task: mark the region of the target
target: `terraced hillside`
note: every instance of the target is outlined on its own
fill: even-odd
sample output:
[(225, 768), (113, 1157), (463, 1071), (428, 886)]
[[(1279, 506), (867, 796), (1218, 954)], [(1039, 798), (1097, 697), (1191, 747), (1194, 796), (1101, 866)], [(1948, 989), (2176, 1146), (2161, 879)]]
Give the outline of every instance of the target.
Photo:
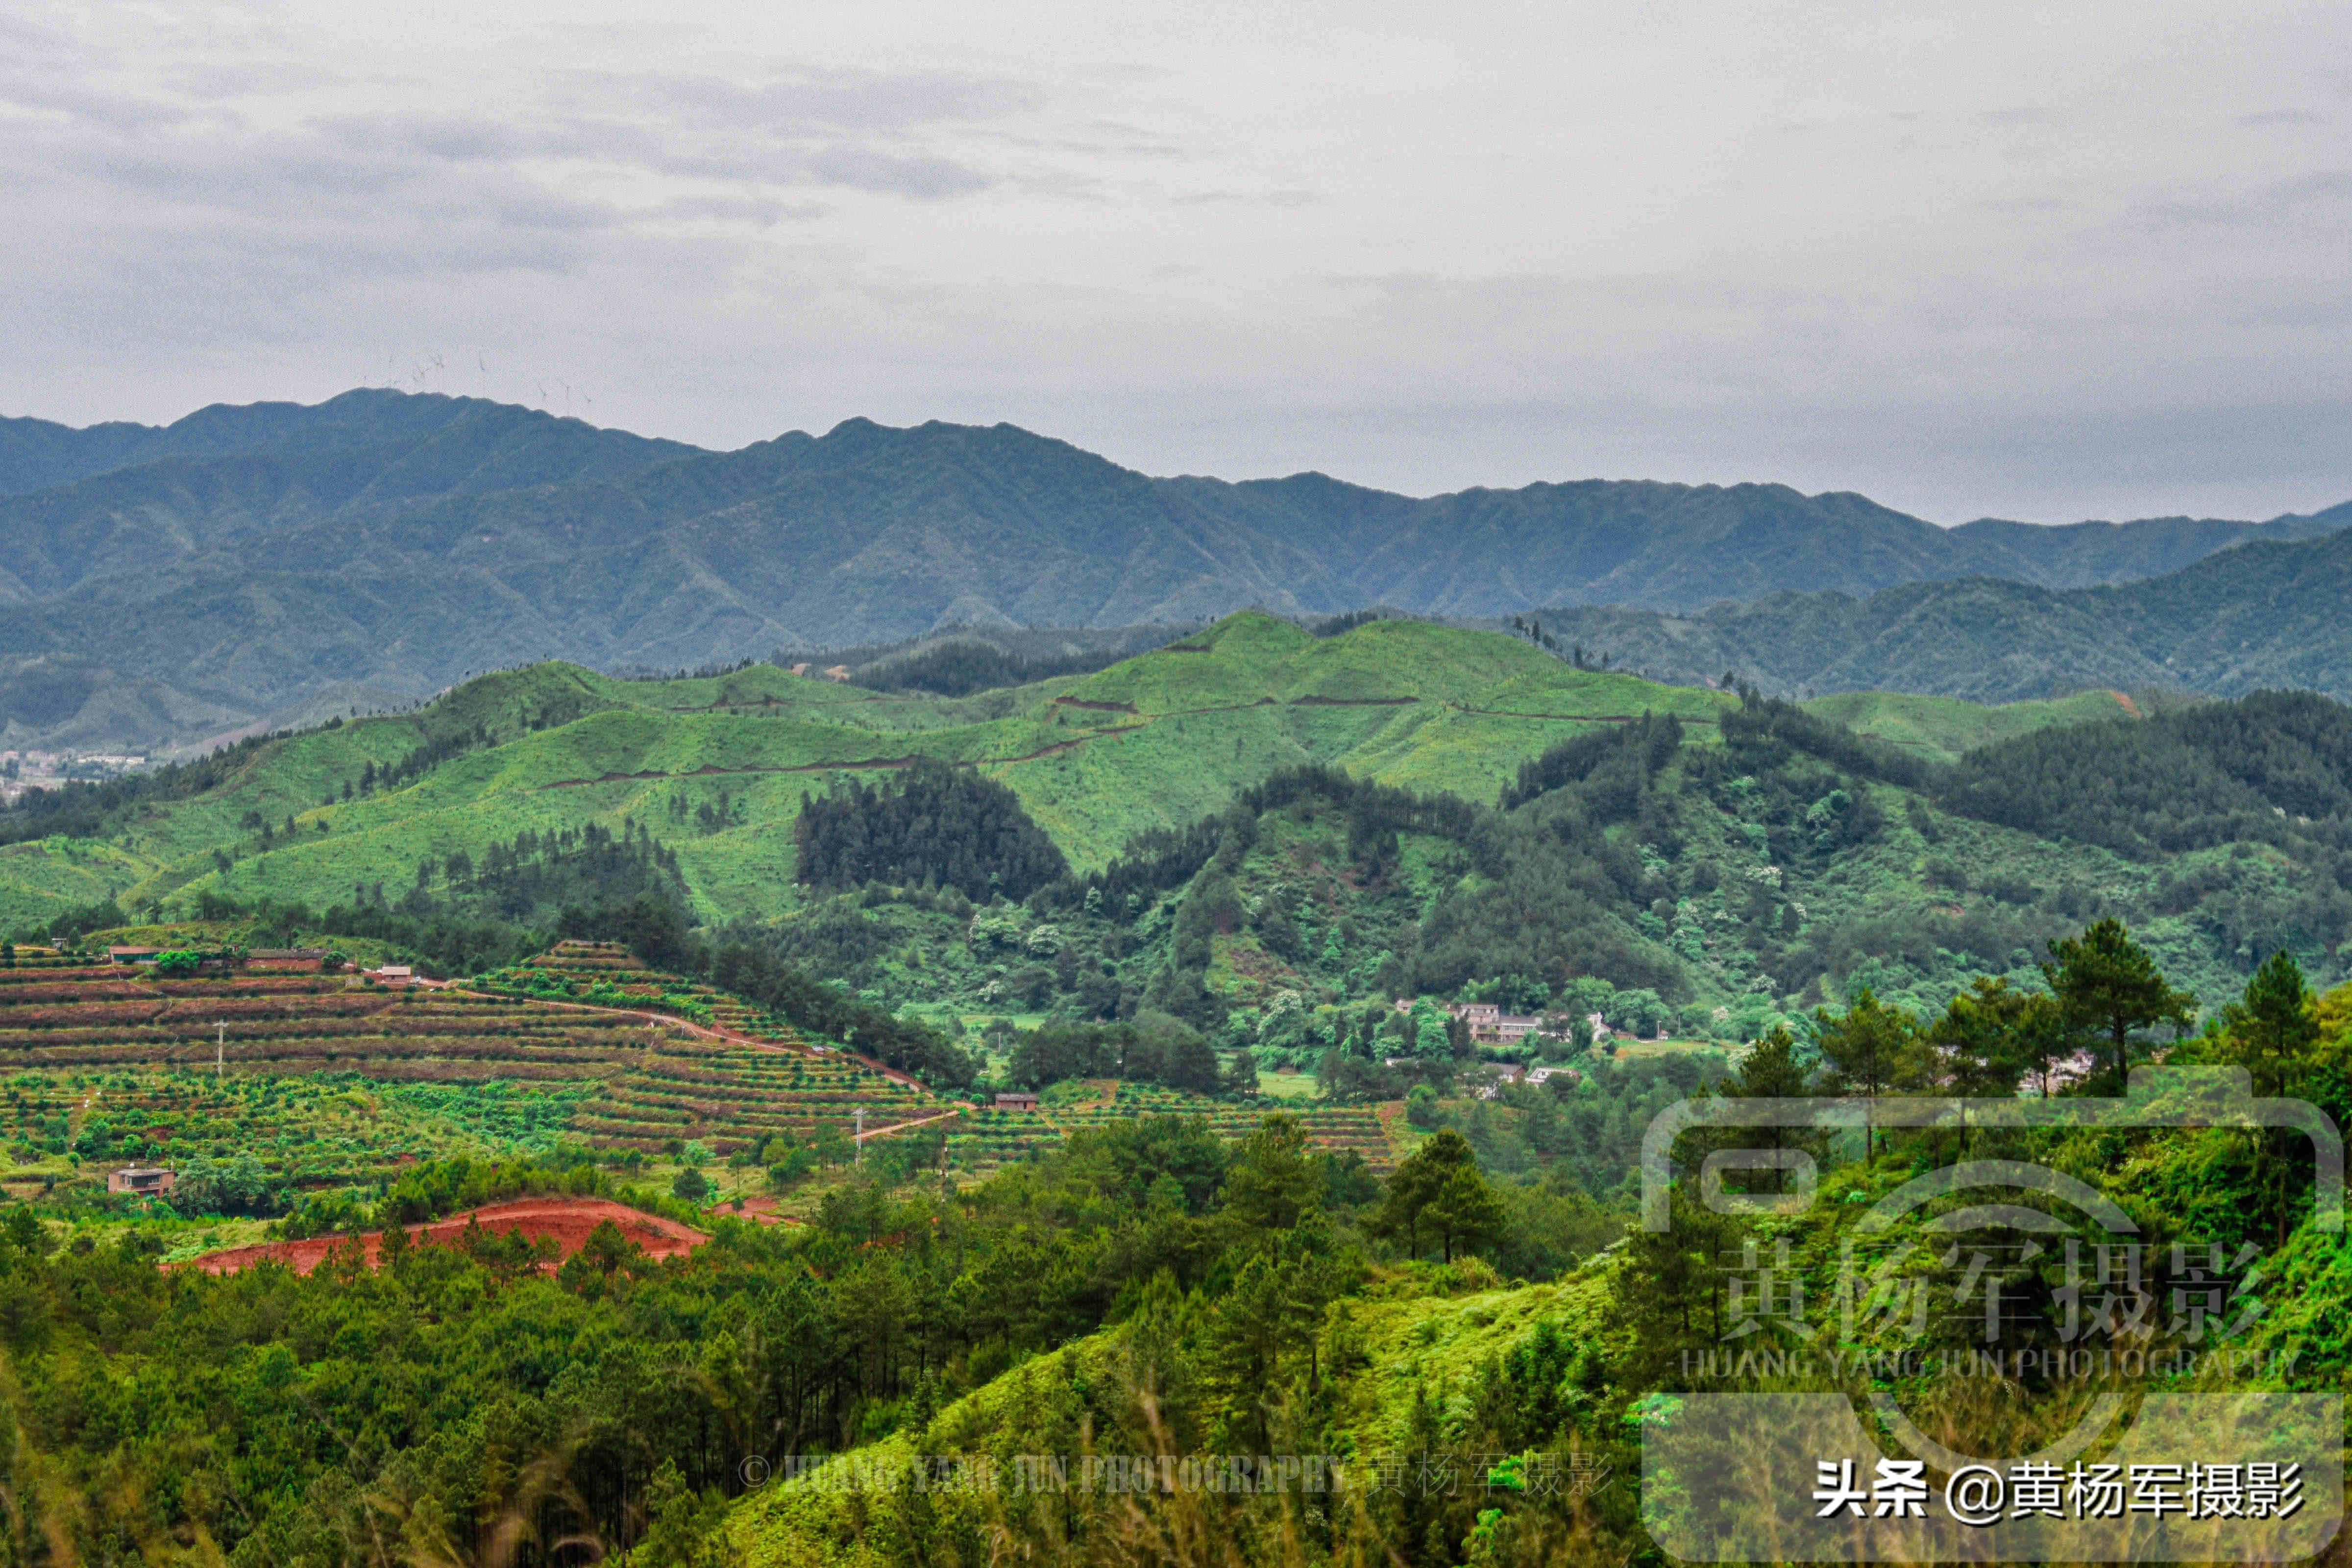
[(694, 981), (656, 972), (616, 943), (565, 940), (525, 964), (489, 972), (467, 982), (467, 989), (518, 998), (663, 1013), (713, 1029), (724, 1036), (807, 1048), (807, 1044), (793, 1029), (735, 997)]
[(1017, 1159), (1036, 1144), (1059, 1141), (1075, 1131), (1148, 1116), (1192, 1116), (1205, 1121), (1220, 1139), (1245, 1137), (1269, 1111), (1284, 1110), (1302, 1121), (1312, 1145), (1330, 1152), (1352, 1151), (1374, 1172), (1384, 1173), (1393, 1166), (1393, 1152), (1376, 1111), (1371, 1107), (1286, 1103), (1276, 1100), (1252, 1102), (1191, 1095), (1152, 1085), (1104, 1080), (1080, 1085), (1063, 1085), (1035, 1110), (982, 1107), (964, 1113), (953, 1122), (949, 1150), (959, 1169), (981, 1173)]
[[(0, 1129), (19, 1163), (51, 1174), (69, 1156), (114, 1161), (257, 1152), (298, 1184), (373, 1179), (408, 1158), (572, 1142), (652, 1152), (698, 1140), (719, 1153), (784, 1132), (804, 1140), (826, 1123), (874, 1131), (956, 1108), (845, 1054), (815, 1048), (706, 990), (684, 1005), (717, 1019), (711, 1026), (647, 1018), (647, 1008), (678, 1012), (685, 985), (634, 964), (626, 989), (601, 981), (627, 1008), (456, 988), (392, 990), (340, 975), (233, 973), (175, 980), (110, 964), (0, 970), (0, 1071), (7, 1086)], [(551, 953), (539, 973), (595, 971), (611, 957), (592, 950)], [(721, 1037), (745, 1026), (761, 1031), (760, 1039)]]
[(254, 1155), (284, 1184), (318, 1185), (380, 1180), (401, 1163), (442, 1153), (543, 1147), (569, 1135), (573, 1110), (644, 1053), (647, 1030), (632, 1020), (450, 992), (391, 992), (331, 976), (243, 973), (181, 980), (90, 965), (0, 973), (0, 1065), (7, 1088), (0, 1125), (22, 1179), (70, 1180), (77, 1165)]
[[(1258, 1123), (1266, 1108), (1240, 1101), (1213, 1100), (1150, 1085), (1121, 1083), (1109, 1086), (1115, 1093), (1050, 1112), (1052, 1121), (1065, 1131), (1150, 1115), (1181, 1115), (1204, 1118), (1221, 1139), (1245, 1137)], [(1366, 1105), (1329, 1106), (1310, 1103), (1286, 1108), (1302, 1121), (1314, 1146), (1330, 1152), (1353, 1151), (1373, 1170), (1385, 1172), (1392, 1163), (1391, 1146), (1374, 1108)]]
[(334, 975), (253, 973), (170, 979), (108, 964), (26, 973), (0, 972), (0, 1061), (22, 1068), (202, 1068), (241, 1073), (299, 1074), (341, 1068), (387, 1081), (479, 1081), (493, 1078), (562, 1083), (604, 1076), (645, 1043), (644, 1021), (448, 990), (391, 990)]
[(1400, 621), (1375, 621), (1327, 639), (1264, 615), (1240, 614), (1173, 646), (1093, 674), (959, 700), (886, 695), (757, 666), (716, 678), (631, 683), (555, 664), (474, 679), (413, 714), (341, 723), (257, 745), (217, 786), (133, 812), (97, 837), (37, 841), (0, 851), (0, 928), (113, 896), (128, 910), (184, 908), (205, 890), (327, 906), (367, 890), (447, 892), (453, 856), (478, 864), (493, 846), (595, 826), (619, 836), (633, 822), (675, 852), (688, 896), (703, 915), (768, 917), (796, 904), (793, 826), (804, 794), (927, 755), (974, 765), (1006, 783), (1076, 865), (1100, 866), (1142, 829), (1181, 826), (1222, 806), (1234, 788), (1303, 762), (1329, 763), (1384, 782), (1489, 800), (1520, 763), (1567, 735), (1654, 711), (1679, 713), (1705, 731), (1726, 700), (1713, 693), (1572, 668), (1509, 636)]
[[(477, 986), (393, 989), (343, 975), (226, 973), (177, 980), (107, 963), (0, 969), (0, 1137), (23, 1183), (71, 1180), (79, 1167), (255, 1154), (279, 1184), (301, 1187), (381, 1181), (409, 1161), (457, 1152), (488, 1153), (568, 1143), (656, 1154), (698, 1142), (718, 1155), (834, 1133), (884, 1138), (903, 1128), (938, 1125), (960, 1173), (981, 1173), (1077, 1129), (1142, 1113), (1204, 1116), (1225, 1137), (1247, 1132), (1260, 1113), (1248, 1105), (1129, 1085), (1108, 1086), (1096, 1101), (1041, 1114), (966, 1106), (841, 1050), (811, 1042), (733, 998), (659, 973), (610, 946), (567, 942), (532, 963)], [(1356, 1148), (1374, 1168), (1386, 1168), (1386, 1146), (1371, 1112), (1357, 1108), (1312, 1108), (1303, 1113), (1318, 1145)]]

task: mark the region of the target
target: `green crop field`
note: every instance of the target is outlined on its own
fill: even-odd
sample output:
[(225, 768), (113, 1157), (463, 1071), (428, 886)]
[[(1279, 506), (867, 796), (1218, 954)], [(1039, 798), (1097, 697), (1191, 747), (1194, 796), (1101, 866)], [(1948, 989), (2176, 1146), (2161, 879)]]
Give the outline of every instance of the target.
[[(1200, 1117), (1222, 1138), (1244, 1137), (1263, 1118), (1263, 1108), (1232, 1101), (1205, 1099), (1151, 1085), (1115, 1084), (1116, 1094), (1052, 1111), (1051, 1118), (1066, 1131), (1153, 1115)], [(1360, 1106), (1282, 1106), (1302, 1121), (1312, 1144), (1330, 1152), (1353, 1151), (1375, 1170), (1385, 1171), (1391, 1164), (1390, 1144), (1372, 1107)]]

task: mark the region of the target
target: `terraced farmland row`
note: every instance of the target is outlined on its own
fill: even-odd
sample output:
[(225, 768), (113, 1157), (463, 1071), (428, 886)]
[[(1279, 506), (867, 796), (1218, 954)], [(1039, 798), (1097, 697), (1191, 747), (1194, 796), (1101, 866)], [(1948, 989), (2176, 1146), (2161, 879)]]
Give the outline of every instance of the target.
[(216, 1078), (212, 1068), (173, 1068), (17, 1073), (0, 1090), (0, 1136), (17, 1168), (14, 1180), (44, 1184), (71, 1175), (77, 1161), (91, 1171), (121, 1164), (255, 1160), (275, 1184), (301, 1187), (383, 1181), (404, 1163), (460, 1149), (477, 1152), (547, 1146), (566, 1135), (564, 1125), (586, 1085), (410, 1084), (340, 1071), (283, 1077), (242, 1072)]
[[(1243, 1136), (1259, 1121), (1258, 1108), (1131, 1085), (1105, 1084), (1045, 1112), (970, 1107), (896, 1079), (844, 1053), (815, 1047), (737, 1001), (647, 968), (618, 950), (571, 942), (481, 988), (386, 989), (338, 974), (232, 973), (178, 979), (107, 964), (0, 971), (0, 1144), (39, 1180), (77, 1161), (110, 1163), (255, 1154), (283, 1182), (373, 1181), (403, 1161), (461, 1150), (478, 1152), (563, 1141), (654, 1153), (698, 1142), (721, 1155), (778, 1137), (805, 1142), (824, 1129), (886, 1135), (903, 1123), (939, 1121), (959, 1170), (979, 1175), (1086, 1127), (1150, 1113), (1202, 1116), (1221, 1136)], [(1390, 1163), (1378, 1121), (1367, 1109), (1311, 1108), (1299, 1112), (1319, 1147), (1355, 1149), (1376, 1169)]]
[(1293, 1106), (1215, 1100), (1152, 1086), (1113, 1083), (1087, 1089), (1087, 1098), (1032, 1111), (990, 1107), (959, 1116), (950, 1141), (950, 1154), (965, 1168), (982, 1172), (1020, 1157), (1036, 1144), (1056, 1142), (1073, 1131), (1151, 1115), (1202, 1117), (1220, 1138), (1234, 1139), (1248, 1135), (1269, 1111), (1286, 1110), (1301, 1120), (1314, 1146), (1329, 1152), (1354, 1151), (1373, 1171), (1385, 1172), (1393, 1164), (1391, 1149), (1375, 1110), (1366, 1106)]
[[(404, 1158), (565, 1138), (600, 1147), (653, 1152), (698, 1141), (721, 1153), (783, 1133), (803, 1141), (826, 1123), (873, 1131), (950, 1109), (952, 1103), (900, 1084), (842, 1054), (814, 1050), (735, 1002), (609, 953), (573, 948), (534, 968), (620, 977), (627, 1008), (452, 987), (388, 990), (338, 975), (235, 973), (177, 980), (110, 964), (0, 972), (0, 1075), (11, 1087), (0, 1108), (0, 1143), (13, 1148), (19, 1166), (72, 1157), (122, 1162), (254, 1152), (287, 1178), (356, 1177)], [(684, 998), (735, 1028), (768, 1037), (759, 1044), (708, 1038), (698, 1026), (647, 1019), (647, 1005)], [(307, 1136), (347, 1111), (377, 1119), (372, 1140)], [(355, 1089), (364, 1109), (334, 1099)]]
[(1234, 1139), (1248, 1135), (1269, 1110), (1287, 1109), (1302, 1121), (1314, 1146), (1328, 1151), (1354, 1150), (1372, 1169), (1385, 1171), (1391, 1163), (1389, 1143), (1373, 1110), (1365, 1106), (1270, 1106), (1205, 1099), (1160, 1087), (1118, 1084), (1115, 1096), (1049, 1112), (1053, 1120), (1066, 1130), (1148, 1115), (1186, 1115), (1204, 1118), (1220, 1138)]
[(238, 974), (219, 978), (163, 979), (110, 965), (46, 973), (37, 983), (0, 979), (0, 1068), (166, 1067), (196, 1063), (245, 1072), (446, 1061), (461, 1076), (487, 1076), (462, 1064), (520, 1077), (588, 1077), (642, 1045), (647, 1031), (642, 1021), (446, 991), (388, 992), (333, 976)]
[(906, 1087), (837, 1055), (791, 1055), (755, 1047), (664, 1040), (575, 1118), (575, 1126), (594, 1142), (649, 1148), (676, 1138), (698, 1139), (720, 1148), (761, 1143), (781, 1133), (799, 1142), (827, 1121), (853, 1132), (860, 1124), (868, 1132), (956, 1109), (955, 1102)]
[(469, 983), (470, 988), (519, 999), (580, 1002), (590, 1005), (663, 1012), (737, 1035), (787, 1045), (804, 1045), (795, 1031), (737, 998), (696, 982), (655, 971), (618, 944), (566, 940), (529, 963), (496, 972)]
[(1033, 1149), (1058, 1142), (1064, 1135), (1053, 1121), (1037, 1112), (985, 1106), (964, 1113), (947, 1125), (949, 1155), (959, 1170), (982, 1175), (999, 1166), (1024, 1158)]

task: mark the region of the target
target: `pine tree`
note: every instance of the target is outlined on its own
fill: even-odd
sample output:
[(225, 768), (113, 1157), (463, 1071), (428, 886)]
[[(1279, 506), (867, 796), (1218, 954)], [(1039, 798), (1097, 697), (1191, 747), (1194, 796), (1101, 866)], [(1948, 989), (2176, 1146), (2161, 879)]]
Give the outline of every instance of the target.
[[(1883, 1005), (1867, 986), (1857, 991), (1852, 1007), (1841, 1016), (1821, 1008), (1816, 1014), (1820, 1050), (1830, 1069), (1830, 1085), (1839, 1093), (1873, 1100), (1911, 1081), (1919, 1065), (1918, 1026), (1907, 1013)], [(1865, 1157), (1871, 1152), (1874, 1141), (1873, 1124), (1865, 1106)]]
[[(2315, 1002), (2297, 962), (2283, 949), (2272, 955), (2249, 981), (2242, 1000), (2227, 1005), (2222, 1015), (2225, 1058), (2248, 1069), (2255, 1095), (2267, 1098), (2292, 1095), (2300, 1089), (2320, 1037)], [(2288, 1224), (2289, 1132), (2274, 1128), (2267, 1138), (2256, 1132), (2276, 1243), (2284, 1244)]]
[(2041, 967), (2070, 1026), (2087, 1037), (2104, 1039), (2111, 1048), (2115, 1092), (2124, 1092), (2136, 1035), (2161, 1022), (2185, 1032), (2194, 1020), (2195, 996), (2172, 989), (2148, 952), (2131, 939), (2122, 922), (2107, 917), (2085, 930), (2080, 938), (2053, 940), (2049, 945), (2053, 959)]

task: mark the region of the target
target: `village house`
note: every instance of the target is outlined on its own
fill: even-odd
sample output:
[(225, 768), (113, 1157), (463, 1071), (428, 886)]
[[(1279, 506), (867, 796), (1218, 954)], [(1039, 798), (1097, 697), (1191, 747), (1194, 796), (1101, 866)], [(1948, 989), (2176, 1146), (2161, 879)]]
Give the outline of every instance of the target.
[(117, 964), (152, 964), (163, 950), (151, 946), (132, 946), (115, 945), (108, 947), (109, 962)]
[(1496, 1099), (1504, 1088), (1527, 1079), (1528, 1070), (1522, 1064), (1507, 1063), (1501, 1065), (1493, 1080), (1479, 1088), (1476, 1092), (1477, 1099), (1490, 1100)]
[(108, 1176), (108, 1192), (112, 1193), (128, 1193), (144, 1195), (159, 1195), (172, 1193), (176, 1184), (176, 1173), (168, 1168), (126, 1167), (110, 1172)]
[[(1444, 1011), (1464, 1022), (1474, 1045), (1514, 1045), (1534, 1034), (1547, 1032), (1545, 1018), (1534, 1016), (1503, 1014), (1498, 1004), (1487, 1002), (1468, 1002), (1449, 1005)], [(1392, 1004), (1399, 1014), (1410, 1013), (1414, 1000), (1399, 998)], [(1565, 1036), (1564, 1021), (1556, 1021), (1549, 1032)]]
[(1031, 1111), (1037, 1110), (1039, 1101), (1036, 1093), (1029, 1091), (999, 1092), (994, 1098), (995, 1109)]
[(1517, 1043), (1541, 1029), (1542, 1020), (1538, 1016), (1504, 1014), (1497, 1004), (1482, 1002), (1455, 1004), (1448, 1009), (1453, 1016), (1462, 1018), (1467, 1026), (1473, 1044), (1507, 1045)]

